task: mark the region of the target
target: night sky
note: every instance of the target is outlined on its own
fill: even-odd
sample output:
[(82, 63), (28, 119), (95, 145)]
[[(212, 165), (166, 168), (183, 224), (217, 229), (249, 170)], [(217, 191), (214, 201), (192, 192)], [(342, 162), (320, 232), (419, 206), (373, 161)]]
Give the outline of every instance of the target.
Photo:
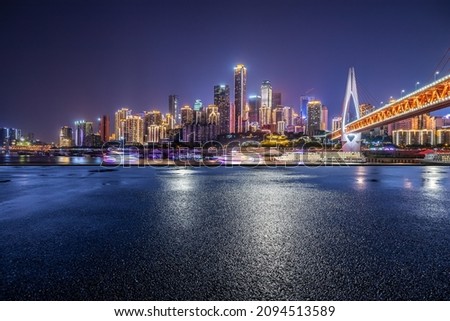
[(258, 94), (261, 82), (266, 79), (271, 81), (274, 92), (282, 92), (282, 104), (298, 109), (300, 96), (306, 92), (322, 101), (329, 109), (330, 118), (340, 113), (349, 66), (355, 67), (361, 102), (368, 102), (377, 106), (391, 96), (398, 97), (402, 90), (413, 91), (417, 80), (423, 84), (432, 81), (436, 69), (443, 75), (449, 73), (448, 52), (450, 45), (450, 4), (447, 0), (317, 1), (292, 0), (226, 1), (171, 0), (157, 1), (41, 1), (1, 0), (0, 5), (0, 127), (21, 128), (25, 133), (34, 132), (36, 137), (46, 141), (57, 141), (60, 126), (73, 124), (76, 119), (94, 120), (104, 113), (112, 117), (117, 109), (127, 106), (135, 112), (156, 109), (168, 112), (168, 94), (179, 94), (181, 105), (194, 103), (195, 99), (201, 99), (205, 105), (213, 102), (213, 85), (228, 84), (233, 88), (233, 66), (242, 63), (248, 68), (248, 94)]

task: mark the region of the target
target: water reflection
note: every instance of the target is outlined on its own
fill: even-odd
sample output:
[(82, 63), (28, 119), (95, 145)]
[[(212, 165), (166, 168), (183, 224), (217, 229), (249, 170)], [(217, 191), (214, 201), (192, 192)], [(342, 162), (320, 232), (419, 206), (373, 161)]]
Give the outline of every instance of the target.
[(421, 176), (422, 176), (422, 185), (426, 192), (431, 192), (435, 193), (443, 190), (444, 183), (448, 182), (448, 173), (440, 167), (427, 167), (423, 169)]
[(407, 178), (406, 177), (403, 181), (403, 188), (407, 189), (411, 189), (413, 188), (413, 184), (412, 181)]
[(355, 188), (358, 190), (364, 190), (367, 188), (367, 184), (366, 180), (368, 172), (367, 169), (367, 167), (363, 166), (359, 167), (357, 167), (355, 173)]

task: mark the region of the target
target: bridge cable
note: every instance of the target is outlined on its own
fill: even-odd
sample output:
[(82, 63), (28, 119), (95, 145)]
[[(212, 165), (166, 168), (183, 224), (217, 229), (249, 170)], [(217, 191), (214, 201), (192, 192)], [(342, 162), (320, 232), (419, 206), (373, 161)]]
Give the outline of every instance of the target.
[[(433, 80), (435, 76), (436, 72), (438, 72), (443, 71), (450, 60), (450, 47), (449, 47), (435, 68), (432, 75), (431, 80)], [(445, 64), (444, 62), (445, 60)]]

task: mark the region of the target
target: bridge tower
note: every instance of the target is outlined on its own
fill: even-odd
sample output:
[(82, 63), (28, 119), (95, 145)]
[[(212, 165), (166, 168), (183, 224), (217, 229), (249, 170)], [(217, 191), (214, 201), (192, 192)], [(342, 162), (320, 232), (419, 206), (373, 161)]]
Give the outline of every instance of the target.
[(361, 133), (346, 133), (345, 129), (347, 124), (351, 121), (348, 119), (349, 111), (350, 106), (352, 101), (356, 111), (356, 119), (360, 119), (359, 104), (356, 83), (355, 72), (353, 67), (349, 69), (349, 71), (345, 96), (343, 104), (342, 123), (342, 133), (341, 137), (342, 149), (345, 152), (360, 152), (361, 148)]

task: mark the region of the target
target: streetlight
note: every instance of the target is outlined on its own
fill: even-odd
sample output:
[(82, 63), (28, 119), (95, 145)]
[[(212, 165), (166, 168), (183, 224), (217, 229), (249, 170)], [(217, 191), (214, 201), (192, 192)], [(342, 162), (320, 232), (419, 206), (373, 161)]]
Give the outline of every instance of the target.
[(439, 71), (436, 71), (434, 75), (434, 81), (436, 81), (436, 77), (439, 75)]
[(401, 96), (402, 98), (405, 91), (403, 88), (401, 91)]
[(418, 80), (415, 85), (415, 89), (416, 91), (420, 83)]
[(383, 105), (383, 101), (381, 101), (380, 104), (381, 107)]

